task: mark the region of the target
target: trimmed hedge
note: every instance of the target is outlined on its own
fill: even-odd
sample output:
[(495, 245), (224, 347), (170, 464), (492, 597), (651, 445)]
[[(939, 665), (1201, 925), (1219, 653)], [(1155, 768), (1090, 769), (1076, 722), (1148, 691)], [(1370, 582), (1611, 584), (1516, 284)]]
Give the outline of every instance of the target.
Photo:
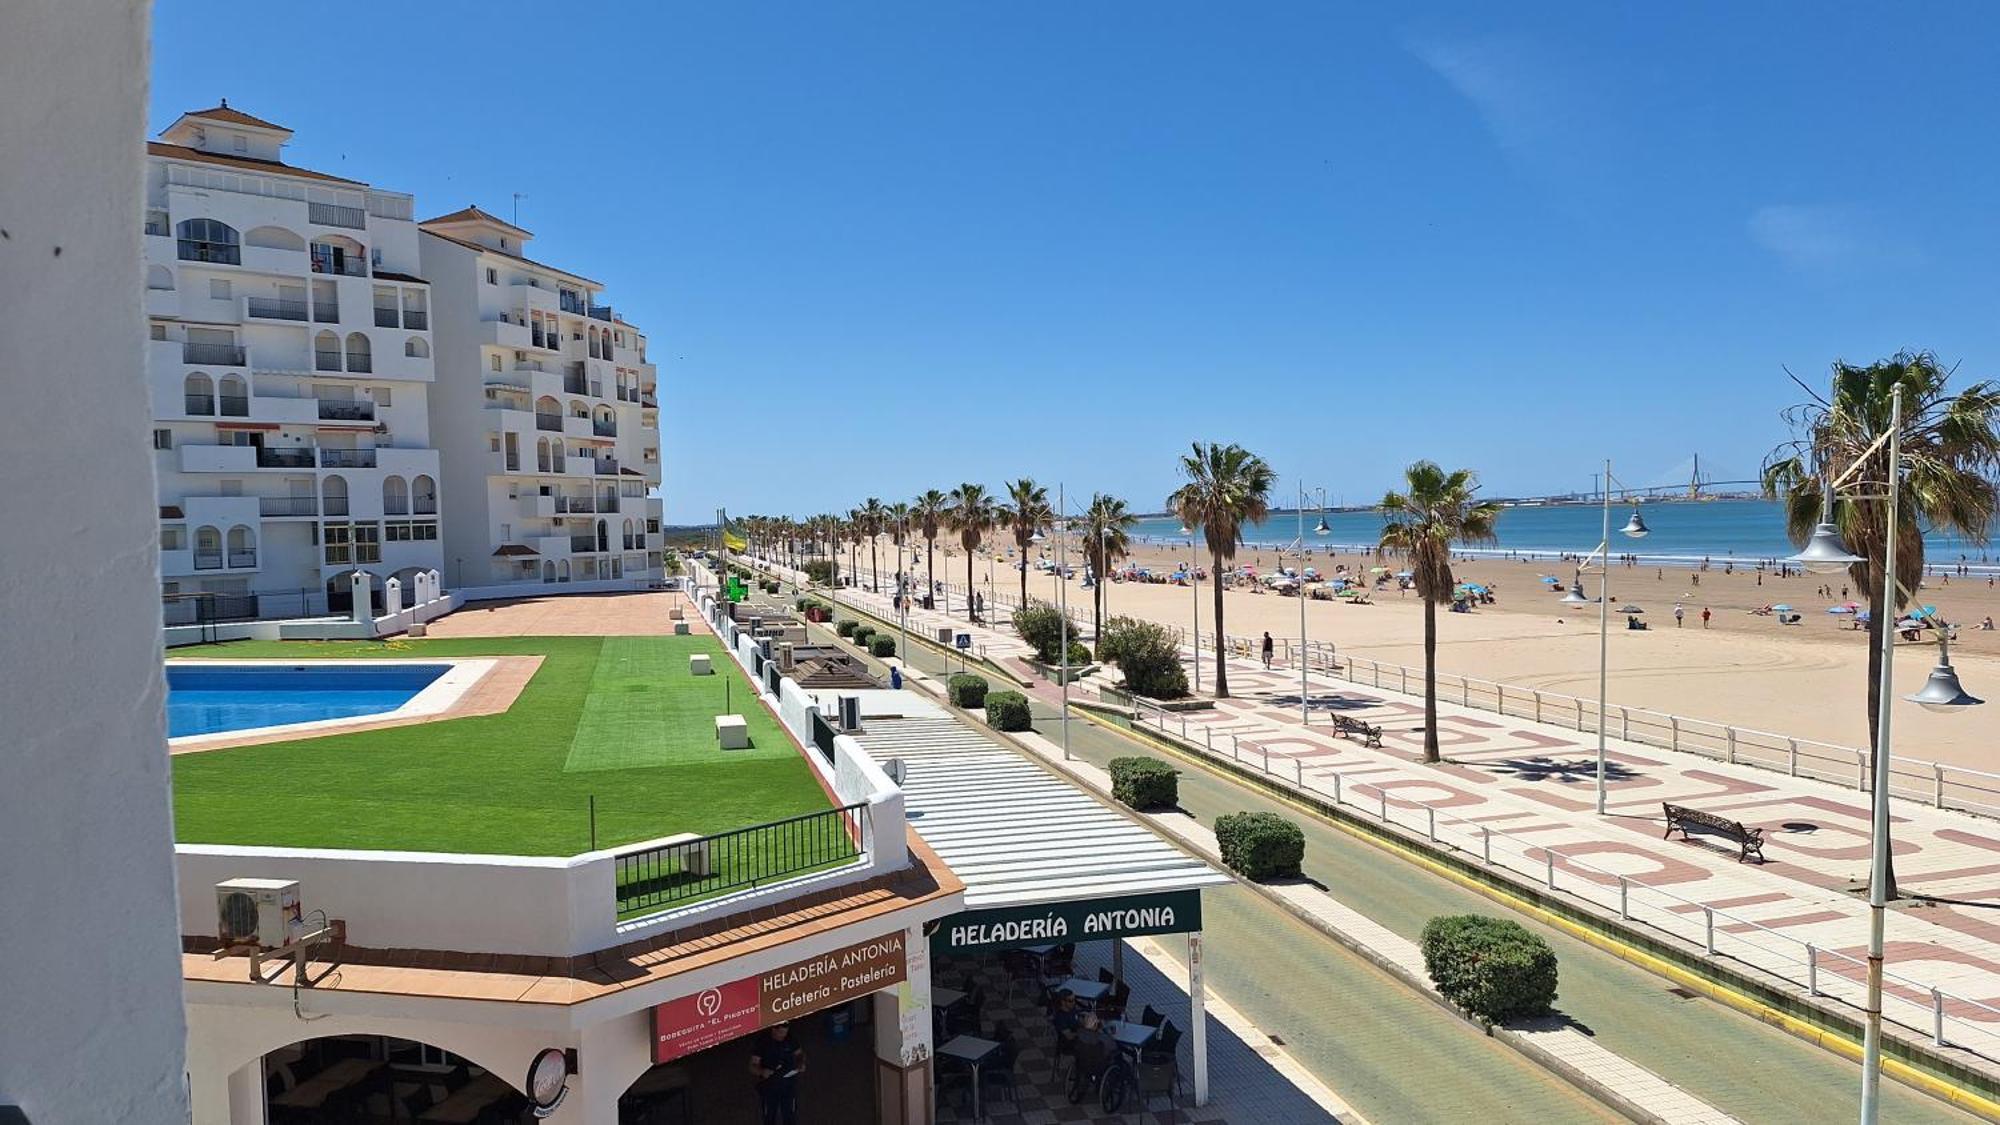
[(835, 631), (841, 638), (851, 638), (862, 623), (852, 619), (845, 619), (836, 623)]
[(1253, 880), (1300, 875), (1304, 849), (1304, 836), (1298, 825), (1276, 814), (1267, 812), (1243, 812), (1220, 816), (1216, 819), (1215, 830), (1222, 859), (1227, 866)]
[(967, 709), (978, 709), (984, 707), (990, 683), (983, 677), (975, 674), (961, 673), (951, 675), (947, 682), (948, 699), (955, 706)]
[(1143, 756), (1126, 756), (1112, 759), (1109, 764), (1113, 797), (1135, 810), (1177, 807), (1177, 787), (1178, 771), (1165, 762)]
[(851, 639), (855, 645), (866, 648), (871, 637), (875, 635), (877, 631), (872, 624), (858, 623), (856, 627), (851, 633)]
[(1005, 732), (1018, 732), (1032, 729), (1032, 716), (1027, 696), (1015, 691), (997, 691), (985, 695), (985, 715), (988, 725), (994, 729)]
[(1433, 917), (1424, 927), (1420, 942), (1428, 975), (1444, 998), (1489, 1025), (1512, 1019), (1548, 1015), (1557, 996), (1558, 966), (1554, 953), (1543, 939), (1512, 920), (1475, 915)]
[(804, 595), (799, 595), (795, 600), (794, 604), (796, 609), (800, 611), (806, 610), (810, 605), (814, 603), (814, 599)]
[(874, 635), (869, 639), (867, 647), (872, 656), (880, 658), (892, 657), (897, 654), (898, 642), (896, 637), (885, 633), (879, 633)]

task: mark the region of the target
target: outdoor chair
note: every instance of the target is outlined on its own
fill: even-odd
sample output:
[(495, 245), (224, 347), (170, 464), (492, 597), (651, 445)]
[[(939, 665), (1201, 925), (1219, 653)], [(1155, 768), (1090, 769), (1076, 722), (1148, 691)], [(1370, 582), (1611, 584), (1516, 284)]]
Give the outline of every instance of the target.
[(1155, 1009), (1148, 1003), (1144, 1007), (1140, 1018), (1142, 1025), (1158, 1029), (1165, 1020), (1165, 1015)]
[(1116, 978), (1110, 969), (1100, 969), (1098, 972), (1098, 979), (1100, 983), (1111, 984), (1115, 983)]
[(1160, 1027), (1154, 1037), (1141, 1048), (1141, 1062), (1150, 1061), (1171, 1060), (1176, 1057), (1178, 1043), (1184, 1032), (1170, 1020), (1166, 1020)]
[(1136, 1069), (1136, 1083), (1140, 1109), (1144, 1109), (1153, 1097), (1166, 1096), (1170, 1107), (1177, 1107), (1180, 1094), (1180, 1080), (1177, 1061), (1172, 1055), (1161, 1059), (1150, 1059), (1142, 1058)]
[(993, 1037), (1001, 1044), (995, 1056), (981, 1067), (980, 1076), (982, 1099), (989, 1097), (995, 1089), (1004, 1090), (1007, 1100), (1018, 1105), (1016, 1082), (1016, 1063), (1019, 1053), (1018, 1043), (1011, 1030), (1004, 1025), (996, 1024)]
[(1103, 1018), (1109, 1020), (1121, 1020), (1129, 1003), (1131, 988), (1128, 983), (1118, 983), (1106, 997), (1100, 998), (1094, 1010)]

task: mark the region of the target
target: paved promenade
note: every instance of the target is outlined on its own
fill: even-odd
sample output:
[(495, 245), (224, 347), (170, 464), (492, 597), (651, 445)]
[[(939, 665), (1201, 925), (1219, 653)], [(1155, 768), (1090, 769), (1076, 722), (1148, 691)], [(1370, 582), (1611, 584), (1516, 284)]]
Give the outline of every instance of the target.
[[(1439, 702), (1444, 764), (1422, 764), (1421, 697), (1312, 675), (1311, 723), (1300, 723), (1297, 670), (1231, 660), (1231, 697), (1210, 711), (1165, 717), (1166, 731), (1273, 774), (1276, 778), (1421, 833), (1616, 912), (1696, 945), (1856, 1006), (1861, 1002), (1867, 927), (1864, 888), (1869, 828), (1868, 796), (1852, 789), (1611, 739), (1609, 816), (1594, 813), (1595, 735)], [(1887, 1017), (1910, 1039), (1929, 1040), (1940, 1030), (1952, 1046), (2000, 1061), (2000, 838), (2000, 824), (1897, 800), (1893, 805), (1895, 862), (1904, 893), (1928, 896), (1899, 903), (1889, 917)], [(1718, 842), (1663, 839), (1662, 801), (1690, 805), (1764, 828), (1766, 864), (1741, 863)], [(1018, 637), (953, 620), (989, 656), (1031, 678)], [(1375, 750), (1332, 733), (1335, 712), (1383, 727), (1383, 747)], [(893, 620), (887, 596), (845, 589), (840, 597)], [(911, 630), (947, 622), (939, 613), (912, 613)], [(1052, 702), (1061, 691), (1038, 680), (1034, 693)]]

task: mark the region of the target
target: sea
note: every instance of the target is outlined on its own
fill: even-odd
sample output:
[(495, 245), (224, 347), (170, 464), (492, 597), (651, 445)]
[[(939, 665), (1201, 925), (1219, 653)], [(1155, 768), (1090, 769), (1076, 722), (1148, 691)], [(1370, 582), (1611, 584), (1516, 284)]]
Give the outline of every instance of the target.
[[(1751, 564), (1781, 560), (1798, 550), (1786, 537), (1784, 512), (1779, 502), (1759, 499), (1718, 499), (1695, 501), (1649, 502), (1638, 507), (1650, 532), (1637, 540), (1618, 534), (1634, 508), (1629, 504), (1614, 504), (1612, 511), (1612, 553), (1617, 556), (1635, 556), (1644, 564), (1680, 566)], [(1554, 557), (1592, 552), (1602, 537), (1602, 508), (1594, 503), (1506, 507), (1497, 519), (1497, 542), (1460, 550), (1476, 557)], [(1374, 548), (1384, 522), (1375, 511), (1327, 512), (1328, 534), (1313, 534), (1319, 515), (1308, 509), (1303, 520), (1309, 545), (1348, 551)], [(1970, 543), (1955, 535), (1926, 533), (1926, 561), (1933, 567), (1964, 565), (1983, 574), (2000, 568), (2000, 546)], [(1252, 548), (1277, 549), (1292, 543), (1299, 537), (1299, 518), (1288, 511), (1244, 528), (1245, 543)], [(1134, 538), (1153, 543), (1187, 543), (1176, 518), (1148, 515), (1132, 531)]]

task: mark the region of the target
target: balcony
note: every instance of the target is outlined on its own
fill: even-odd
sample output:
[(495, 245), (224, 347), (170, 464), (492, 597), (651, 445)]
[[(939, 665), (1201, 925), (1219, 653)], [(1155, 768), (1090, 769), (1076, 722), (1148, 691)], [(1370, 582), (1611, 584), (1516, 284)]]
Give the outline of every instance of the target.
[(583, 394), (587, 393), (588, 382), (585, 375), (584, 365), (580, 362), (567, 365), (564, 371), (564, 388), (567, 393), (576, 394)]
[(246, 315), (253, 318), (304, 322), (308, 316), (306, 301), (276, 298), (247, 297), (246, 302)]
[(248, 568), (253, 569), (257, 567), (257, 552), (253, 549), (244, 550), (240, 549), (233, 549), (228, 552), (227, 563), (229, 568)]
[(615, 437), (617, 433), (617, 426), (615, 420), (598, 420), (593, 423), (594, 436), (603, 437)]
[(587, 306), (581, 297), (569, 291), (563, 291), (559, 296), (558, 304), (561, 311), (580, 316), (586, 315), (588, 310)]
[(399, 324), (399, 315), (397, 309), (377, 307), (374, 310), (374, 326), (381, 328), (397, 328)]
[(357, 277), (368, 277), (367, 263), (358, 257), (342, 255), (332, 256), (316, 253), (311, 256), (311, 272), (318, 274)]
[(481, 321), (481, 344), (509, 349), (523, 349), (531, 346), (530, 329), (525, 325), (518, 325), (506, 320)]
[(224, 564), (224, 555), (220, 550), (208, 551), (197, 550), (193, 552), (194, 570), (205, 570), (222, 569)]
[(557, 512), (563, 514), (593, 514), (596, 510), (593, 498), (587, 495), (559, 495), (555, 497)]
[(592, 420), (587, 416), (571, 415), (565, 417), (563, 432), (566, 436), (583, 438), (592, 437)]
[(377, 451), (373, 449), (348, 449), (320, 448), (319, 453), (319, 463), (322, 468), (371, 469), (377, 467)]
[(317, 499), (312, 496), (287, 496), (283, 497), (259, 497), (259, 514), (265, 517), (316, 516), (319, 510)]
[(280, 448), (256, 448), (255, 462), (258, 468), (309, 469), (314, 467), (314, 451), (309, 447), (284, 447)]
[(427, 330), (428, 322), (427, 311), (419, 310), (405, 310), (402, 315), (403, 328), (407, 330)]
[(372, 421), (376, 417), (375, 404), (371, 401), (341, 401), (320, 399), (317, 412), (319, 420), (336, 421)]
[(535, 416), (535, 428), (540, 431), (561, 432), (563, 427), (563, 421), (561, 415), (552, 413), (545, 413), (537, 412)]
[(177, 256), (179, 260), (207, 263), (241, 265), (241, 247), (237, 244), (185, 239), (178, 239), (177, 244)]
[(372, 356), (368, 354), (349, 354), (347, 358), (346, 370), (350, 373), (369, 373), (373, 372)]
[(591, 319), (607, 322), (614, 320), (611, 306), (589, 306), (587, 316)]
[(597, 548), (597, 542), (595, 537), (591, 535), (571, 535), (569, 545), (571, 552), (594, 552)]
[(340, 319), (339, 305), (337, 301), (315, 301), (312, 318), (315, 322), (326, 323), (338, 323)]
[(616, 459), (608, 458), (600, 458), (595, 461), (595, 474), (602, 476), (614, 476), (620, 473), (620, 464)]
[(184, 413), (189, 415), (202, 416), (212, 416), (215, 412), (215, 401), (213, 395), (205, 394), (185, 393), (184, 398)]
[(250, 401), (247, 395), (222, 394), (218, 396), (220, 415), (226, 417), (248, 417)]
[(183, 359), (184, 363), (214, 366), (244, 366), (246, 362), (244, 346), (237, 344), (221, 344), (188, 342), (183, 344)]
[(317, 202), (309, 202), (308, 218), (311, 223), (318, 225), (342, 227), (352, 229), (367, 229), (366, 213), (365, 209)]

